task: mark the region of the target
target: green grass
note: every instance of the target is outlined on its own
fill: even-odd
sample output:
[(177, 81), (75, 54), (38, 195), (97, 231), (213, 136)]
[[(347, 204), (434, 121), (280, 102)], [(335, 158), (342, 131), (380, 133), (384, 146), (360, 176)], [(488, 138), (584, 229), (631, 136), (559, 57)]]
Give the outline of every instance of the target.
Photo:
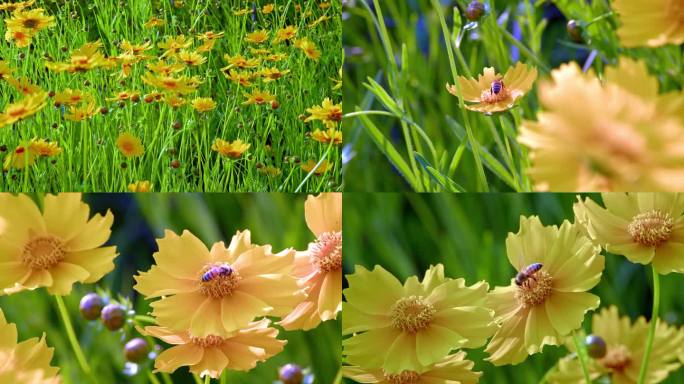
[[(64, 299), (81, 346), (99, 384), (121, 383), (149, 383), (148, 376), (154, 362), (149, 361), (141, 366), (141, 372), (131, 378), (122, 373), (124, 365), (123, 346), (128, 339), (139, 336), (130, 321), (124, 331), (112, 332), (105, 329), (99, 321), (89, 322), (80, 317), (78, 309), (80, 298), (86, 293), (96, 291), (130, 300), (136, 315), (146, 315), (150, 309), (149, 301), (133, 290), (133, 276), (139, 271), (147, 271), (153, 263), (152, 254), (157, 249), (153, 239), (162, 237), (165, 228), (179, 233), (186, 228), (207, 244), (222, 240), (228, 241), (237, 230), (251, 229), (253, 243), (271, 243), (275, 251), (290, 247), (303, 250), (313, 238), (304, 220), (304, 195), (272, 194), (152, 194), (122, 195), (92, 194), (84, 197), (91, 207), (91, 211), (102, 212), (111, 209), (116, 217), (110, 243), (116, 245), (120, 255), (115, 260), (116, 268), (94, 285), (76, 285), (74, 291)], [(230, 371), (225, 374), (225, 382), (232, 384), (270, 383), (277, 379), (277, 369), (288, 362), (311, 368), (319, 383), (331, 383), (339, 370), (340, 358), (340, 321), (329, 321), (310, 331), (280, 331), (278, 338), (288, 340), (285, 350), (247, 373)], [(51, 365), (59, 367), (64, 384), (88, 383), (68, 342), (67, 335), (61, 323), (54, 298), (43, 288), (0, 297), (0, 305), (8, 321), (17, 324), (20, 341), (47, 333), (47, 344), (56, 349)], [(185, 367), (170, 376), (174, 383), (195, 383)], [(163, 383), (161, 375), (156, 378)]]
[[(564, 220), (573, 220), (572, 205), (576, 198), (574, 194), (449, 194), (381, 193), (369, 194), (347, 193), (344, 199), (345, 210), (344, 229), (346, 238), (344, 260), (345, 274), (352, 273), (356, 264), (371, 268), (378, 263), (402, 281), (415, 274), (421, 277), (431, 264), (442, 263), (449, 278), (463, 277), (468, 285), (485, 279), (491, 287), (508, 285), (516, 272), (506, 257), (505, 238), (509, 232), (518, 232), (519, 216), (538, 215), (545, 225), (559, 225)], [(652, 291), (650, 267), (629, 263), (625, 257), (606, 254), (606, 265), (601, 281), (592, 291), (601, 298), (601, 307), (616, 305), (621, 313), (635, 319), (638, 315), (650, 317)], [(526, 361), (516, 366), (497, 367), (483, 360), (487, 356), (482, 349), (467, 350), (468, 358), (475, 362), (475, 370), (484, 372), (480, 383), (538, 383), (546, 372), (554, 366), (558, 358), (567, 354), (565, 347), (546, 346), (543, 353), (529, 356)], [(660, 318), (680, 328), (684, 323), (684, 293), (681, 288), (684, 278), (681, 274), (660, 275)], [(680, 369), (667, 378), (666, 383), (677, 383), (684, 381), (684, 370)], [(583, 325), (589, 327), (588, 314)]]
[[(463, 104), (445, 90), (445, 83), (453, 84), (456, 76), (478, 76), (484, 67), (492, 66), (502, 73), (515, 62), (511, 51), (518, 48), (517, 60), (537, 68), (539, 73), (537, 84), (563, 62), (575, 60), (582, 66), (588, 53), (594, 50), (598, 55), (591, 67), (601, 78), (605, 65), (614, 65), (619, 57), (631, 57), (644, 61), (653, 75), (657, 76), (661, 92), (683, 88), (684, 78), (681, 47), (672, 45), (655, 48), (625, 48), (620, 45), (615, 30), (620, 20), (612, 12), (608, 1), (545, 1), (485, 0), (489, 9), (474, 28), (466, 28), (469, 22), (463, 15), (470, 0), (445, 1), (433, 0), (383, 1), (360, 0), (343, 10), (349, 15), (343, 33), (343, 45), (353, 54), (346, 56), (344, 90), (346, 143), (354, 157), (347, 165), (345, 191), (532, 191), (533, 183), (528, 174), (530, 160), (526, 148), (517, 143), (518, 129), (523, 119), (536, 120), (539, 107), (536, 86), (511, 110), (490, 116), (464, 109)], [(552, 2), (567, 19), (575, 19), (584, 26), (584, 44), (573, 43), (568, 36), (563, 19), (549, 17), (547, 8)], [(512, 28), (514, 21), (520, 26), (520, 38), (512, 36)], [(505, 24), (496, 23), (498, 17), (505, 17)]]
[[(108, 107), (110, 112), (82, 122), (67, 121), (49, 99), (45, 108), (32, 118), (0, 128), (0, 144), (7, 148), (3, 158), (22, 141), (36, 137), (58, 142), (64, 152), (57, 157), (38, 160), (35, 166), (25, 169), (11, 169), (0, 178), (0, 191), (126, 191), (129, 184), (140, 180), (151, 180), (155, 191), (316, 191), (339, 189), (341, 184), (341, 162), (338, 148), (311, 140), (306, 133), (325, 128), (319, 121), (305, 123), (298, 117), (327, 97), (341, 103), (341, 92), (333, 89), (342, 63), (340, 1), (334, 0), (329, 9), (320, 9), (315, 0), (231, 1), (187, 1), (179, 8), (172, 6), (172, 1), (38, 0), (33, 8), (41, 7), (56, 18), (56, 27), (37, 33), (30, 48), (17, 48), (15, 44), (4, 41), (0, 45), (0, 57), (16, 69), (14, 77), (25, 77), (46, 91), (60, 91), (68, 88), (84, 90), (96, 96), (97, 108)], [(207, 63), (186, 69), (180, 74), (200, 76), (205, 82), (187, 98), (212, 97), (218, 106), (212, 112), (200, 114), (187, 105), (174, 109), (164, 103), (126, 102), (123, 107), (105, 100), (124, 90), (141, 92), (141, 96), (154, 90), (141, 80), (146, 65), (163, 52), (155, 46), (167, 36), (194, 36), (209, 30), (226, 34), (207, 55)], [(255, 79), (254, 86), (276, 95), (280, 108), (273, 111), (269, 105), (243, 107), (245, 89), (225, 78), (219, 69), (228, 65), (223, 58), (224, 54), (250, 56), (244, 36), (254, 29), (267, 29), (273, 37), (276, 30), (287, 25), (299, 26), (298, 38), (307, 37), (323, 52), (319, 61), (312, 61), (291, 44), (261, 46), (289, 55), (284, 61), (267, 65), (292, 72), (275, 82), (267, 83)], [(101, 40), (105, 57), (121, 53), (118, 43), (125, 40), (141, 45), (148, 38), (155, 47), (146, 53), (154, 58), (134, 65), (130, 76), (119, 80), (120, 66), (111, 70), (101, 68), (78, 74), (48, 72), (45, 68), (46, 55), (58, 62), (68, 61), (71, 51), (88, 42)], [(210, 149), (215, 138), (233, 141), (238, 138), (252, 145), (240, 160), (223, 159)], [(126, 160), (114, 144), (121, 131), (130, 131), (142, 140), (146, 152), (142, 157)], [(326, 159), (334, 167), (321, 175), (308, 175), (299, 165), (310, 159), (316, 161)], [(233, 10), (275, 2), (274, 13), (235, 17)], [(0, 81), (0, 111), (20, 98), (19, 93), (4, 81)], [(272, 166), (282, 170), (279, 176), (267, 176), (257, 171), (259, 165)], [(142, 27), (154, 15), (166, 21), (164, 26), (148, 30)], [(325, 14), (331, 18), (311, 29), (309, 24)], [(5, 24), (0, 22), (0, 34), (5, 35)], [(181, 162), (177, 169), (170, 166), (173, 160)], [(9, 18), (10, 14), (2, 11), (0, 18)], [(182, 123), (179, 129), (173, 128), (174, 122)], [(295, 12), (295, 5), (301, 5), (301, 12)], [(196, 38), (193, 49), (199, 46)]]

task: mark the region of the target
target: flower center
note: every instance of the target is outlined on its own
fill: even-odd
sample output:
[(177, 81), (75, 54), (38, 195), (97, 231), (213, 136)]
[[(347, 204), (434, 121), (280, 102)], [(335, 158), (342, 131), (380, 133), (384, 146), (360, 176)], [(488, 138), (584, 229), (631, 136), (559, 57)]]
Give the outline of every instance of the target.
[(211, 335), (203, 338), (192, 336), (190, 338), (191, 343), (199, 346), (204, 348), (209, 347), (214, 347), (223, 344), (224, 340), (222, 337)]
[(233, 268), (223, 263), (206, 265), (199, 276), (200, 288), (200, 292), (207, 296), (217, 299), (232, 295), (231, 294), (238, 286), (241, 278), (238, 272)]
[(24, 28), (31, 29), (33, 29), (37, 27), (39, 23), (39, 21), (35, 19), (27, 19), (23, 21), (23, 24)]
[(20, 107), (13, 110), (8, 111), (8, 115), (14, 118), (22, 116), (28, 112), (28, 110), (27, 109), (23, 107)]
[(23, 263), (33, 269), (48, 269), (59, 263), (64, 257), (66, 252), (63, 241), (54, 235), (38, 235), (30, 238), (23, 248), (21, 258)]
[(432, 305), (424, 300), (423, 296), (410, 296), (402, 298), (394, 304), (391, 310), (391, 314), (392, 324), (396, 329), (413, 334), (428, 327), (433, 319), (436, 311)]
[(414, 371), (405, 370), (400, 373), (396, 374), (385, 374), (385, 380), (391, 384), (417, 384), (420, 379), (420, 374)]
[(525, 307), (531, 307), (542, 303), (551, 295), (553, 286), (551, 277), (547, 272), (542, 270), (530, 276), (520, 285), (519, 285), (515, 295), (519, 302)]
[(665, 213), (658, 210), (652, 210), (650, 211), (636, 215), (628, 226), (627, 229), (633, 240), (642, 245), (652, 247), (658, 247), (667, 241), (670, 237), (674, 225), (674, 221), (669, 213)]
[(599, 361), (603, 366), (614, 371), (622, 372), (631, 362), (631, 354), (628, 348), (623, 345), (619, 345), (613, 348), (609, 348), (605, 356), (601, 359)]
[(342, 120), (342, 110), (340, 109), (334, 109), (329, 112), (328, 119), (332, 121), (338, 122)]
[(320, 272), (324, 272), (324, 273), (341, 269), (342, 265), (342, 232), (323, 232), (315, 242), (309, 245), (309, 250), (312, 256), (313, 262)]

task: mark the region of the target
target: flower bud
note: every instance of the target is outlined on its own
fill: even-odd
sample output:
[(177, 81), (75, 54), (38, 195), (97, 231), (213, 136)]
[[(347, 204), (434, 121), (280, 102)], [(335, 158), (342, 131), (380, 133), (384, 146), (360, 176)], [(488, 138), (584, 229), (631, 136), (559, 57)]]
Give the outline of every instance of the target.
[(290, 363), (285, 365), (279, 369), (279, 379), (285, 384), (301, 384), (303, 380), (304, 376), (302, 370), (298, 365)]
[(135, 363), (140, 363), (144, 361), (147, 357), (149, 350), (147, 342), (141, 338), (134, 338), (126, 343), (124, 349), (124, 353), (126, 360)]
[(582, 43), (583, 41), (582, 34), (582, 30), (580, 26), (577, 22), (576, 20), (569, 20), (566, 27), (567, 31), (568, 34), (571, 39), (572, 40), (577, 43)]
[(101, 314), (101, 318), (103, 323), (110, 331), (114, 331), (120, 329), (124, 324), (126, 315), (124, 307), (118, 304), (109, 304), (104, 307)]
[(91, 293), (84, 295), (80, 302), (80, 310), (81, 314), (85, 319), (90, 320), (95, 320), (100, 317), (101, 312), (104, 306), (104, 302), (96, 293)]
[(587, 350), (589, 356), (596, 359), (604, 357), (606, 355), (607, 349), (605, 341), (599, 336), (593, 334), (586, 337), (585, 342)]
[(467, 6), (465, 13), (467, 19), (471, 21), (477, 21), (484, 13), (484, 5), (478, 1), (474, 0)]

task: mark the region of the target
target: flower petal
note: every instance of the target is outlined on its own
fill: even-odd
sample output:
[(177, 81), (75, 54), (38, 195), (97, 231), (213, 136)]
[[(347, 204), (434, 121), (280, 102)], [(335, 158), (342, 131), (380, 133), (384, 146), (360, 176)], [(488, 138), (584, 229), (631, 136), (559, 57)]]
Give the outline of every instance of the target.
[[(394, 340), (387, 350), (387, 353), (384, 360), (383, 368), (386, 373), (393, 374), (399, 373), (405, 370), (419, 371), (422, 367), (418, 359), (416, 347), (416, 336), (401, 332)], [(384, 345), (388, 345), (386, 342)]]
[(191, 366), (197, 364), (203, 359), (204, 349), (193, 344), (185, 344), (172, 347), (161, 352), (155, 360), (155, 371), (172, 373), (182, 366)]
[(317, 238), (324, 232), (338, 232), (342, 231), (342, 193), (322, 193), (317, 196), (308, 196), (305, 205), (305, 217), (307, 225)]
[(106, 274), (113, 270), (115, 266), (113, 262), (113, 259), (118, 256), (115, 246), (97, 248), (74, 252), (67, 252), (64, 259), (65, 262), (77, 265), (83, 268), (89, 272), (89, 276), (83, 283), (93, 283), (101, 279)]
[(179, 236), (170, 230), (166, 230), (164, 238), (156, 240), (160, 250), (153, 255), (157, 265), (160, 268), (170, 275), (182, 279), (198, 279), (203, 267), (211, 261), (207, 247), (195, 236), (190, 232), (186, 230)]
[(525, 342), (526, 348), (529, 354), (537, 353), (542, 351), (544, 345), (558, 345), (559, 342), (558, 335), (546, 313), (545, 307), (541, 305), (538, 305), (531, 308), (528, 315), (525, 330)]
[(204, 348), (204, 352), (201, 360), (190, 367), (190, 371), (197, 374), (201, 377), (208, 375), (213, 378), (218, 378), (223, 370), (228, 366), (228, 359), (223, 353), (220, 348), (212, 347), (210, 348)]
[(684, 244), (668, 241), (655, 250), (655, 255), (652, 260), (653, 266), (658, 273), (665, 274), (673, 272), (680, 273), (684, 273)]
[(73, 237), (65, 241), (65, 247), (67, 251), (74, 252), (97, 248), (101, 246), (110, 239), (111, 231), (111, 227), (113, 223), (114, 217), (110, 210), (103, 216), (99, 214), (95, 215), (87, 222), (78, 224), (80, 230), (72, 236)]
[(82, 282), (90, 276), (89, 272), (80, 266), (64, 262), (60, 262), (55, 266), (50, 269), (50, 273), (53, 279), (52, 285), (47, 288), (48, 292), (53, 295), (67, 295), (70, 293), (75, 282)]
[(544, 303), (549, 320), (555, 330), (557, 330), (560, 336), (564, 336), (581, 326), (585, 313), (598, 307), (600, 300), (598, 296), (585, 292), (562, 292), (554, 291), (550, 297)]
[(197, 292), (201, 285), (195, 280), (177, 278), (168, 274), (163, 270), (154, 264), (148, 272), (142, 272), (134, 277), (136, 284), (133, 288), (148, 298), (172, 295), (182, 293)]
[[(455, 349), (463, 345), (464, 337), (450, 329), (432, 324), (430, 326), (416, 333), (415, 338), (415, 352), (418, 362), (423, 366), (428, 366), (441, 360), (448, 354), (450, 350)], [(410, 350), (404, 350), (403, 353), (406, 354), (410, 353)], [(408, 336), (407, 340), (412, 340)]]
[(342, 270), (337, 270), (326, 273), (324, 277), (318, 302), (319, 312), (321, 319), (324, 321), (330, 320), (336, 318), (337, 312), (341, 311), (342, 285)]
[[(347, 302), (363, 312), (380, 315), (388, 313), (393, 305), (400, 299), (403, 291), (403, 287), (397, 279), (390, 273), (382, 267), (378, 265), (371, 271), (368, 270), (361, 266), (357, 265), (355, 273), (346, 276), (349, 286), (343, 292)], [(345, 319), (343, 316), (343, 328), (354, 327), (353, 323), (345, 325)], [(382, 292), (382, 295), (378, 295), (377, 292)]]
[(64, 241), (69, 241), (78, 233), (83, 225), (88, 222), (90, 210), (88, 205), (81, 201), (82, 197), (82, 193), (61, 193), (58, 195), (49, 194), (45, 196), (43, 214), (48, 232), (58, 236)]

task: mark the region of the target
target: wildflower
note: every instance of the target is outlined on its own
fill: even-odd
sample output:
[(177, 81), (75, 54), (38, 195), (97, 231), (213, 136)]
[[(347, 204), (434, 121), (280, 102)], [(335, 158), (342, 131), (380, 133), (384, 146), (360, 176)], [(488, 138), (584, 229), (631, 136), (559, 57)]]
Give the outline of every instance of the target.
[(143, 28), (150, 29), (155, 27), (164, 26), (166, 23), (164, 19), (161, 19), (155, 16), (152, 16), (147, 22), (143, 24)]
[[(509, 68), (503, 76), (496, 73), (494, 68), (490, 67), (485, 68), (482, 75), (476, 80), (458, 76), (458, 80), (464, 101), (474, 102), (477, 104), (466, 104), (467, 109), (489, 114), (496, 112), (504, 111), (512, 108), (516, 101), (530, 91), (537, 76), (537, 72), (536, 68), (530, 68), (525, 64), (518, 62), (515, 67)], [(456, 85), (447, 84), (447, 88), (448, 92), (455, 96), (458, 96), (458, 91)]]
[[(144, 55), (144, 52), (152, 48), (152, 43), (148, 41), (143, 44), (137, 45), (133, 44), (126, 40), (123, 40), (120, 44), (121, 49), (123, 50), (125, 54), (131, 55), (134, 59), (139, 60), (144, 60), (149, 58), (151, 56)], [(124, 55), (120, 55), (119, 58), (125, 57)]]
[(385, 374), (394, 375), (406, 370), (419, 371), (424, 367), (441, 361), (452, 349), (481, 347), (497, 328), (491, 310), (485, 306), (488, 284), (483, 281), (467, 287), (464, 280), (445, 278), (443, 265), (439, 264), (427, 270), (421, 283), (416, 276), (410, 277), (403, 285), (387, 271), (378, 265), (371, 271), (356, 265), (356, 273), (346, 276), (350, 287), (344, 290), (346, 300), (343, 305), (342, 335), (354, 334), (352, 338), (343, 339), (343, 345), (348, 363), (369, 369), (382, 368)]
[(47, 102), (47, 92), (38, 92), (25, 97), (16, 103), (10, 104), (8, 105), (3, 113), (0, 113), (0, 127), (6, 125), (10, 125), (16, 122), (27, 118), (35, 114), (45, 106)]
[(63, 193), (58, 195), (47, 194), (43, 201), (43, 212), (28, 196), (21, 194), (16, 196), (9, 194), (0, 194), (0, 217), (9, 223), (2, 236), (2, 245), (3, 267), (0, 271), (0, 289), (5, 288), (5, 293), (12, 293), (26, 289), (30, 290), (45, 286), (51, 295), (66, 295), (70, 293), (75, 282), (94, 283), (114, 268), (113, 260), (117, 254), (114, 246), (102, 247), (109, 238), (114, 216), (109, 212), (103, 216), (97, 213), (89, 220), (89, 206), (81, 201), (81, 193)]
[(248, 371), (255, 367), (258, 362), (263, 362), (282, 351), (287, 341), (277, 339), (278, 330), (269, 326), (270, 320), (264, 319), (251, 323), (243, 328), (224, 336), (212, 335), (204, 337), (198, 337), (187, 331), (174, 331), (164, 327), (149, 326), (140, 332), (158, 338), (173, 346), (160, 353), (155, 360), (155, 369), (159, 372), (173, 372), (182, 366), (189, 366), (190, 372), (203, 376), (218, 378), (225, 369), (240, 371)]
[(174, 57), (183, 49), (189, 48), (192, 44), (192, 38), (187, 39), (184, 35), (180, 35), (176, 37), (167, 37), (165, 41), (157, 44), (159, 48), (165, 51), (161, 56), (161, 58), (167, 57)]
[(281, 78), (290, 72), (290, 70), (287, 70), (281, 71), (277, 68), (263, 68), (259, 73), (262, 77), (264, 80), (264, 82), (272, 82), (277, 80)]
[[(636, 383), (639, 375), (649, 325), (643, 317), (639, 317), (634, 323), (626, 316), (620, 317), (616, 306), (603, 309), (592, 317), (592, 333), (605, 341), (606, 351), (602, 357), (591, 359), (588, 365), (590, 377), (593, 381), (602, 376), (609, 376), (612, 383)], [(650, 355), (646, 373), (645, 383), (658, 383), (665, 380), (670, 373), (676, 370), (681, 366), (677, 359), (677, 355), (684, 340), (684, 333), (660, 320), (657, 325), (653, 345), (653, 349)], [(549, 383), (558, 383), (579, 382), (583, 380), (581, 367), (577, 358), (565, 358), (559, 361), (557, 368), (549, 377)], [(568, 348), (574, 351), (574, 346), (568, 343)]]
[(139, 138), (132, 134), (127, 132), (119, 134), (116, 143), (117, 146), (123, 155), (128, 158), (142, 156), (144, 153), (144, 148)]
[(100, 318), (102, 309), (105, 305), (101, 297), (95, 293), (89, 293), (84, 295), (79, 304), (79, 309), (82, 316), (86, 319), (91, 321)]
[(221, 139), (216, 138), (211, 148), (214, 151), (218, 152), (221, 156), (228, 157), (234, 159), (240, 158), (244, 152), (248, 150), (251, 144), (245, 143), (239, 139), (232, 142), (225, 141)]
[(110, 98), (106, 98), (107, 101), (125, 101), (133, 99), (134, 97), (138, 97), (139, 99), (139, 92), (127, 91), (119, 91), (114, 97)]
[(44, 333), (40, 339), (32, 338), (18, 343), (16, 325), (11, 323), (7, 323), (4, 314), (0, 308), (0, 335), (2, 335), (2, 342), (0, 346), (0, 360), (2, 363), (0, 366), (0, 377), (4, 382), (11, 383), (54, 384), (59, 384), (61, 381), (58, 375), (59, 368), (50, 366), (54, 351), (54, 348), (48, 348)]
[(71, 121), (83, 121), (91, 118), (97, 114), (97, 107), (95, 103), (94, 99), (89, 99), (87, 104), (79, 106), (72, 105), (65, 114), (64, 118)]
[(141, 76), (142, 80), (146, 83), (160, 89), (182, 94), (188, 94), (194, 92), (198, 85), (194, 79), (183, 76), (176, 78), (170, 76), (160, 75), (154, 75), (150, 72), (145, 75)]
[(403, 383), (418, 384), (450, 384), (454, 383), (465, 384), (477, 384), (483, 372), (473, 372), (474, 362), (465, 359), (465, 352), (460, 351), (447, 356), (439, 362), (429, 365), (419, 371), (405, 370), (395, 374), (387, 374), (381, 369), (367, 369), (357, 366), (343, 366), (342, 369), (343, 376), (359, 382), (368, 383), (391, 384)]
[(255, 44), (259, 44), (264, 43), (268, 39), (270, 32), (262, 29), (263, 30), (259, 30), (246, 34), (245, 39), (246, 42)]
[(184, 98), (180, 97), (175, 94), (168, 94), (164, 96), (164, 102), (168, 104), (170, 106), (174, 108), (178, 108), (186, 103), (186, 101)]
[[(291, 312), (292, 308), (301, 300), (297, 281), (290, 275), (295, 251), (288, 249), (276, 254), (272, 253), (270, 245), (260, 246), (251, 243), (249, 231), (237, 232), (227, 249), (223, 242), (215, 243), (210, 250), (194, 235), (185, 230), (180, 237), (171, 231), (166, 231), (163, 239), (157, 240), (159, 250), (154, 256), (156, 263), (149, 271), (136, 276), (136, 290), (149, 298), (158, 297), (162, 298), (152, 303), (153, 313), (159, 325), (175, 330), (186, 330), (196, 337), (218, 336), (225, 337), (238, 330), (247, 327), (255, 318), (263, 316), (281, 316)], [(230, 272), (206, 276), (217, 268)]]
[(318, 129), (311, 134), (311, 138), (316, 141), (321, 143), (328, 144), (332, 142), (334, 146), (342, 144), (343, 139), (342, 138), (342, 131), (334, 128), (330, 128), (324, 132)]
[(42, 89), (38, 86), (31, 83), (31, 82), (28, 78), (24, 77), (17, 79), (10, 76), (6, 78), (6, 81), (14, 88), (26, 96), (39, 93), (42, 93)]
[(655, 47), (667, 44), (679, 45), (684, 43), (684, 23), (682, 19), (682, 5), (680, 1), (657, 0), (615, 0), (612, 4), (612, 8), (618, 15), (621, 24), (616, 32), (622, 44), (627, 47), (647, 46)]
[(276, 100), (276, 97), (268, 92), (259, 90), (260, 89), (256, 89), (250, 93), (245, 93), (244, 95), (248, 99), (241, 104), (246, 105), (250, 105), (252, 104), (261, 105), (272, 102), (272, 101)]
[(282, 170), (281, 169), (271, 165), (266, 165), (268, 166), (263, 166), (259, 168), (258, 167), (258, 172), (269, 177), (277, 177), (281, 175), (282, 174)]
[(210, 31), (205, 32), (205, 33), (198, 35), (198, 39), (202, 41), (218, 40), (224, 36), (224, 32), (214, 33), (216, 32)]
[(254, 68), (259, 66), (260, 60), (259, 58), (255, 58), (249, 59), (242, 56), (243, 55), (230, 56), (226, 54), (224, 58), (230, 65), (220, 70), (224, 71), (229, 68), (236, 67), (236, 68), (245, 69)]
[(254, 77), (251, 73), (247, 72), (242, 72), (236, 71), (232, 69), (228, 69), (228, 70), (223, 72), (224, 76), (228, 79), (239, 84), (244, 87), (249, 87), (252, 85), (251, 81)]
[(502, 325), (484, 350), (490, 354), (489, 360), (496, 365), (517, 364), (525, 360), (527, 356), (541, 351), (545, 345), (558, 345), (567, 334), (580, 327), (586, 312), (599, 306), (599, 297), (586, 292), (599, 283), (605, 261), (598, 247), (582, 234), (579, 227), (566, 221), (560, 226), (543, 226), (538, 217), (525, 218), (521, 216), (519, 231), (515, 234), (510, 233), (506, 241), (508, 259), (517, 271), (526, 271), (532, 264), (541, 263), (541, 268), (530, 277), (520, 283), (517, 279), (511, 279), (511, 285), (504, 287), (496, 287), (489, 295), (487, 306), (495, 310), (497, 320)]
[(129, 184), (127, 189), (131, 192), (151, 192), (153, 187), (153, 185), (147, 180), (143, 180), (145, 181), (138, 181), (134, 183)]
[(83, 46), (72, 53), (69, 63), (50, 62), (46, 62), (45, 65), (47, 69), (57, 72), (65, 72), (72, 73), (85, 72), (100, 67), (108, 67), (112, 65), (99, 50), (103, 44), (99, 41), (87, 43)]
[(170, 64), (160, 60), (155, 63), (149, 63), (146, 65), (149, 70), (159, 75), (169, 76), (182, 71), (186, 68), (182, 64), (178, 63), (174, 63)]
[(271, 4), (267, 4), (262, 7), (261, 10), (263, 14), (267, 14), (272, 13), (275, 7), (273, 3), (269, 3)]
[(321, 106), (315, 106), (307, 109), (306, 112), (312, 114), (303, 121), (307, 122), (315, 120), (320, 120), (329, 128), (336, 128), (339, 123), (342, 119), (342, 104), (334, 104), (330, 98), (325, 98)]
[(14, 71), (14, 69), (8, 65), (7, 61), (0, 60), (0, 80), (3, 79), (7, 79), (5, 78), (11, 77), (11, 75)]
[(278, 62), (284, 60), (288, 57), (286, 53), (276, 53), (274, 54), (268, 55), (265, 59), (266, 61), (273, 62)]
[[(14, 151), (6, 155), (3, 165), (3, 170), (8, 170), (12, 168), (17, 169), (23, 169), (31, 166), (35, 164), (36, 154), (29, 150), (28, 143), (22, 142), (16, 147)], [(0, 289), (2, 289), (1, 285)]]
[(179, 60), (189, 66), (197, 66), (202, 64), (206, 62), (207, 58), (196, 52), (185, 51), (181, 51), (178, 55), (178, 60)]
[[(540, 103), (546, 110), (537, 114), (538, 121), (523, 121), (520, 130), (519, 141), (530, 149), (532, 164), (530, 174), (537, 190), (592, 191), (670, 190), (677, 191), (684, 189), (684, 126), (681, 112), (674, 107), (684, 99), (681, 93), (658, 95), (658, 80), (649, 74), (644, 63), (622, 58), (617, 68), (606, 67), (604, 84), (590, 71), (585, 75), (576, 63), (566, 64), (551, 73), (554, 82), (543, 83), (539, 88)], [(562, 166), (563, 172), (557, 171)]]
[(602, 198), (606, 208), (601, 207), (591, 199), (580, 200), (573, 206), (578, 222), (585, 226), (590, 236), (609, 252), (627, 257), (631, 262), (643, 264), (652, 263), (654, 268), (661, 274), (673, 272), (684, 273), (684, 261), (681, 256), (681, 250), (684, 245), (681, 241), (684, 235), (684, 194), (674, 193), (603, 193)]
[(27, 47), (31, 44), (33, 35), (26, 29), (21, 28), (19, 29), (7, 29), (5, 33), (5, 38), (8, 42), (14, 40), (18, 48), (23, 48)]
[(34, 138), (29, 141), (28, 146), (28, 150), (36, 156), (51, 157), (61, 154), (62, 148), (59, 147), (57, 142), (48, 142), (44, 139)]
[(295, 38), (298, 30), (297, 26), (289, 25), (276, 31), (275, 37), (272, 43), (277, 44)]
[(39, 32), (40, 30), (52, 27), (55, 25), (55, 17), (46, 15), (44, 13), (44, 9), (40, 8), (28, 10), (17, 10), (12, 14), (12, 18), (4, 20), (8, 30), (26, 30), (29, 34), (33, 35)]
[(199, 112), (207, 112), (212, 110), (215, 109), (216, 105), (212, 98), (200, 97), (193, 99), (191, 103), (193, 108), (194, 109)]
[[(315, 169), (314, 174), (319, 176), (332, 169), (333, 165), (327, 162), (327, 160), (323, 160), (323, 161), (319, 167)], [(318, 161), (310, 159), (305, 163), (301, 164), (301, 167), (304, 172), (309, 173), (313, 171)]]
[(27, 0), (29, 1), (12, 2), (0, 3), (0, 11), (13, 12), (17, 10), (22, 10), (29, 7), (35, 3), (35, 0)]
[(214, 47), (216, 40), (205, 40), (198, 48), (197, 46), (196, 52), (199, 53), (203, 53), (210, 52)]
[(314, 60), (314, 61), (318, 61), (322, 53), (318, 49), (314, 43), (307, 38), (303, 38), (295, 41), (295, 47), (301, 49), (307, 57)]
[(63, 105), (67, 106), (79, 104), (82, 101), (89, 99), (87, 94), (80, 90), (74, 90), (67, 88), (63, 91), (57, 92), (54, 97), (54, 104), (57, 108)]

